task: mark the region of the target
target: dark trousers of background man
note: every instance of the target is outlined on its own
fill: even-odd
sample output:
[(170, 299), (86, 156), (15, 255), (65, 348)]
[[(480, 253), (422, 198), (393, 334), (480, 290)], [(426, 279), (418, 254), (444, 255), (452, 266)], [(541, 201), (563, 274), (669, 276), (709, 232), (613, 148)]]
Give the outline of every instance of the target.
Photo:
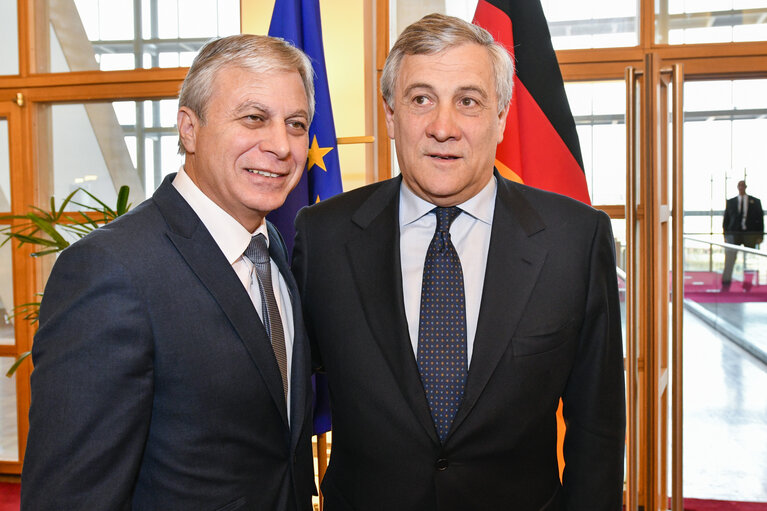
[[(755, 248), (759, 240), (759, 234), (742, 232), (725, 234), (724, 238), (726, 243), (734, 245), (742, 245), (748, 248)], [(729, 289), (731, 283), (732, 273), (738, 251), (735, 249), (725, 248), (725, 258), (724, 267), (722, 275), (722, 286), (723, 290)], [(747, 254), (743, 252), (743, 266), (744, 272), (743, 285), (743, 289), (747, 290), (751, 288), (751, 284), (752, 274), (747, 272), (746, 265)]]

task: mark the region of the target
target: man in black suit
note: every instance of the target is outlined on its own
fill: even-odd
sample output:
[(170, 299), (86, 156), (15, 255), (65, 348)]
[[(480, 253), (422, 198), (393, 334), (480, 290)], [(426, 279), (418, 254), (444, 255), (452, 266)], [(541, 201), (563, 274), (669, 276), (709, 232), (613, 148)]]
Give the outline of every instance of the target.
[[(389, 137), (394, 138), (401, 176), (326, 200), (299, 212), (293, 267), (303, 298), (306, 324), (317, 366), (328, 374), (333, 422), (333, 453), (322, 485), (326, 511), (377, 510), (417, 511), (562, 510), (617, 510), (621, 507), (625, 420), (624, 383), (619, 303), (611, 227), (608, 216), (579, 202), (508, 181), (494, 171), (495, 150), (504, 133), (514, 70), (508, 54), (485, 30), (452, 17), (431, 14), (405, 29), (392, 49), (381, 82)], [(557, 460), (556, 409), (562, 397), (566, 424), (564, 481), (560, 483)]]
[[(754, 248), (762, 242), (764, 231), (764, 216), (760, 199), (746, 194), (747, 185), (743, 179), (736, 184), (739, 192), (737, 196), (727, 200), (723, 221), (723, 227), (725, 242), (734, 245), (742, 245), (749, 248)], [(737, 251), (733, 249), (725, 249), (725, 262), (722, 277), (722, 288), (725, 292), (730, 289), (733, 268), (737, 255)], [(748, 290), (752, 283), (744, 276), (744, 289)], [(745, 267), (745, 253), (744, 255), (744, 269)]]
[(22, 477), (22, 510), (262, 510), (308, 511), (314, 487), (311, 448), (311, 404), (310, 357), (298, 295), (280, 234), (263, 218), (280, 205), (302, 175), (308, 149), (308, 128), (314, 110), (312, 67), (306, 55), (282, 40), (263, 36), (239, 35), (211, 41), (197, 55), (181, 88), (177, 121), (184, 166), (163, 182), (151, 199), (63, 251), (53, 269), (40, 308), (40, 328), (34, 340), (30, 429)]

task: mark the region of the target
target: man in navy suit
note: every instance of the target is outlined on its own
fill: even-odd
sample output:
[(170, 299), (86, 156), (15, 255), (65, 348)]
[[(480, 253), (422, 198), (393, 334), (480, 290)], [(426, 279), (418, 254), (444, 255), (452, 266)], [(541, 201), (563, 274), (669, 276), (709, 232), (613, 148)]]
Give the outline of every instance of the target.
[[(739, 192), (737, 196), (727, 200), (723, 220), (723, 231), (726, 244), (742, 245), (748, 248), (754, 248), (762, 242), (764, 231), (764, 215), (760, 199), (746, 194), (747, 185), (743, 179), (736, 184)], [(737, 255), (737, 251), (733, 249), (725, 249), (725, 261), (722, 276), (722, 288), (725, 292), (730, 289), (733, 268)], [(744, 271), (744, 280), (743, 286), (746, 291), (751, 288), (750, 274)], [(744, 252), (744, 267), (746, 254)]]
[(284, 241), (264, 216), (281, 205), (301, 176), (308, 152), (308, 129), (314, 109), (312, 70), (307, 56), (282, 40), (263, 36), (239, 35), (211, 41), (197, 55), (181, 88), (177, 121), (184, 164), (177, 174), (168, 176), (150, 200), (63, 251), (53, 269), (40, 308), (40, 328), (34, 340), (30, 429), (22, 476), (22, 510), (265, 510), (308, 511), (314, 487), (311, 448), (311, 393), (309, 355), (297, 289), (288, 267)]
[[(513, 183), (494, 172), (495, 150), (502, 137), (511, 99), (513, 68), (509, 55), (485, 30), (452, 17), (429, 15), (404, 30), (387, 59), (381, 81), (388, 134), (395, 142), (401, 176), (329, 199), (299, 212), (293, 266), (303, 299), (307, 331), (316, 351), (316, 364), (328, 376), (333, 422), (333, 452), (322, 484), (326, 511), (456, 511), (621, 510), (625, 414), (620, 312), (611, 225), (608, 216), (572, 199)], [(556, 410), (561, 397), (566, 424), (564, 480), (560, 482), (557, 460)]]

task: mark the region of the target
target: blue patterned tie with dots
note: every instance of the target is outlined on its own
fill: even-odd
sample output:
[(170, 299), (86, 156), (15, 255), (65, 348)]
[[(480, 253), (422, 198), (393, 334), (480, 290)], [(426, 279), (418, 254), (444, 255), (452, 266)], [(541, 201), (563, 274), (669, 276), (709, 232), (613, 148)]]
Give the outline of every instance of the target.
[(439, 207), (433, 210), (437, 217), (437, 228), (427, 251), (423, 272), (417, 361), (431, 414), (441, 442), (445, 441), (454, 417), (462, 401), (467, 375), (466, 320), (463, 276), (461, 262), (450, 237), (449, 229), (453, 221), (462, 211), (456, 207), (445, 208)]

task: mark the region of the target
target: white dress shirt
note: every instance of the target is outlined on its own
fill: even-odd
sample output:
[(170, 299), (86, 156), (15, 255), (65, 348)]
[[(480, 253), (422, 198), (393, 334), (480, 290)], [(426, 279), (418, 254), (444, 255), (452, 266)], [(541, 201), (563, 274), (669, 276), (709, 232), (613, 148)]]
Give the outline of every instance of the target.
[[(251, 281), (256, 278), (254, 264), (243, 255), (252, 237), (260, 232), (265, 236), (268, 245), (270, 241), (265, 221), (251, 234), (242, 225), (202, 192), (181, 167), (172, 183), (175, 188), (193, 209), (207, 229), (246, 289), (259, 316), (263, 322), (261, 299), (257, 283), (255, 287), (255, 292), (251, 292)], [(291, 300), (287, 285), (275, 262), (271, 260), (272, 285), (282, 321), (286, 347), (288, 392), (287, 393), (287, 410), (290, 411), (290, 387), (292, 368), (292, 352), (294, 333)]]
[[(467, 362), (470, 366), (480, 308), (497, 191), (497, 183), (494, 175), (485, 187), (476, 196), (457, 206), (463, 211), (453, 222), (450, 229), (451, 239), (461, 261), (464, 283), (467, 330)], [(415, 195), (403, 181), (400, 189), (399, 208), (400, 250), (404, 304), (410, 337), (414, 353), (417, 359), (420, 306), (423, 271), (426, 253), (437, 226), (436, 214), (429, 214), (436, 206)]]
[(739, 212), (742, 216), (741, 217), (741, 226), (742, 230), (746, 231), (746, 219), (748, 208), (748, 195), (738, 195), (739, 203)]

